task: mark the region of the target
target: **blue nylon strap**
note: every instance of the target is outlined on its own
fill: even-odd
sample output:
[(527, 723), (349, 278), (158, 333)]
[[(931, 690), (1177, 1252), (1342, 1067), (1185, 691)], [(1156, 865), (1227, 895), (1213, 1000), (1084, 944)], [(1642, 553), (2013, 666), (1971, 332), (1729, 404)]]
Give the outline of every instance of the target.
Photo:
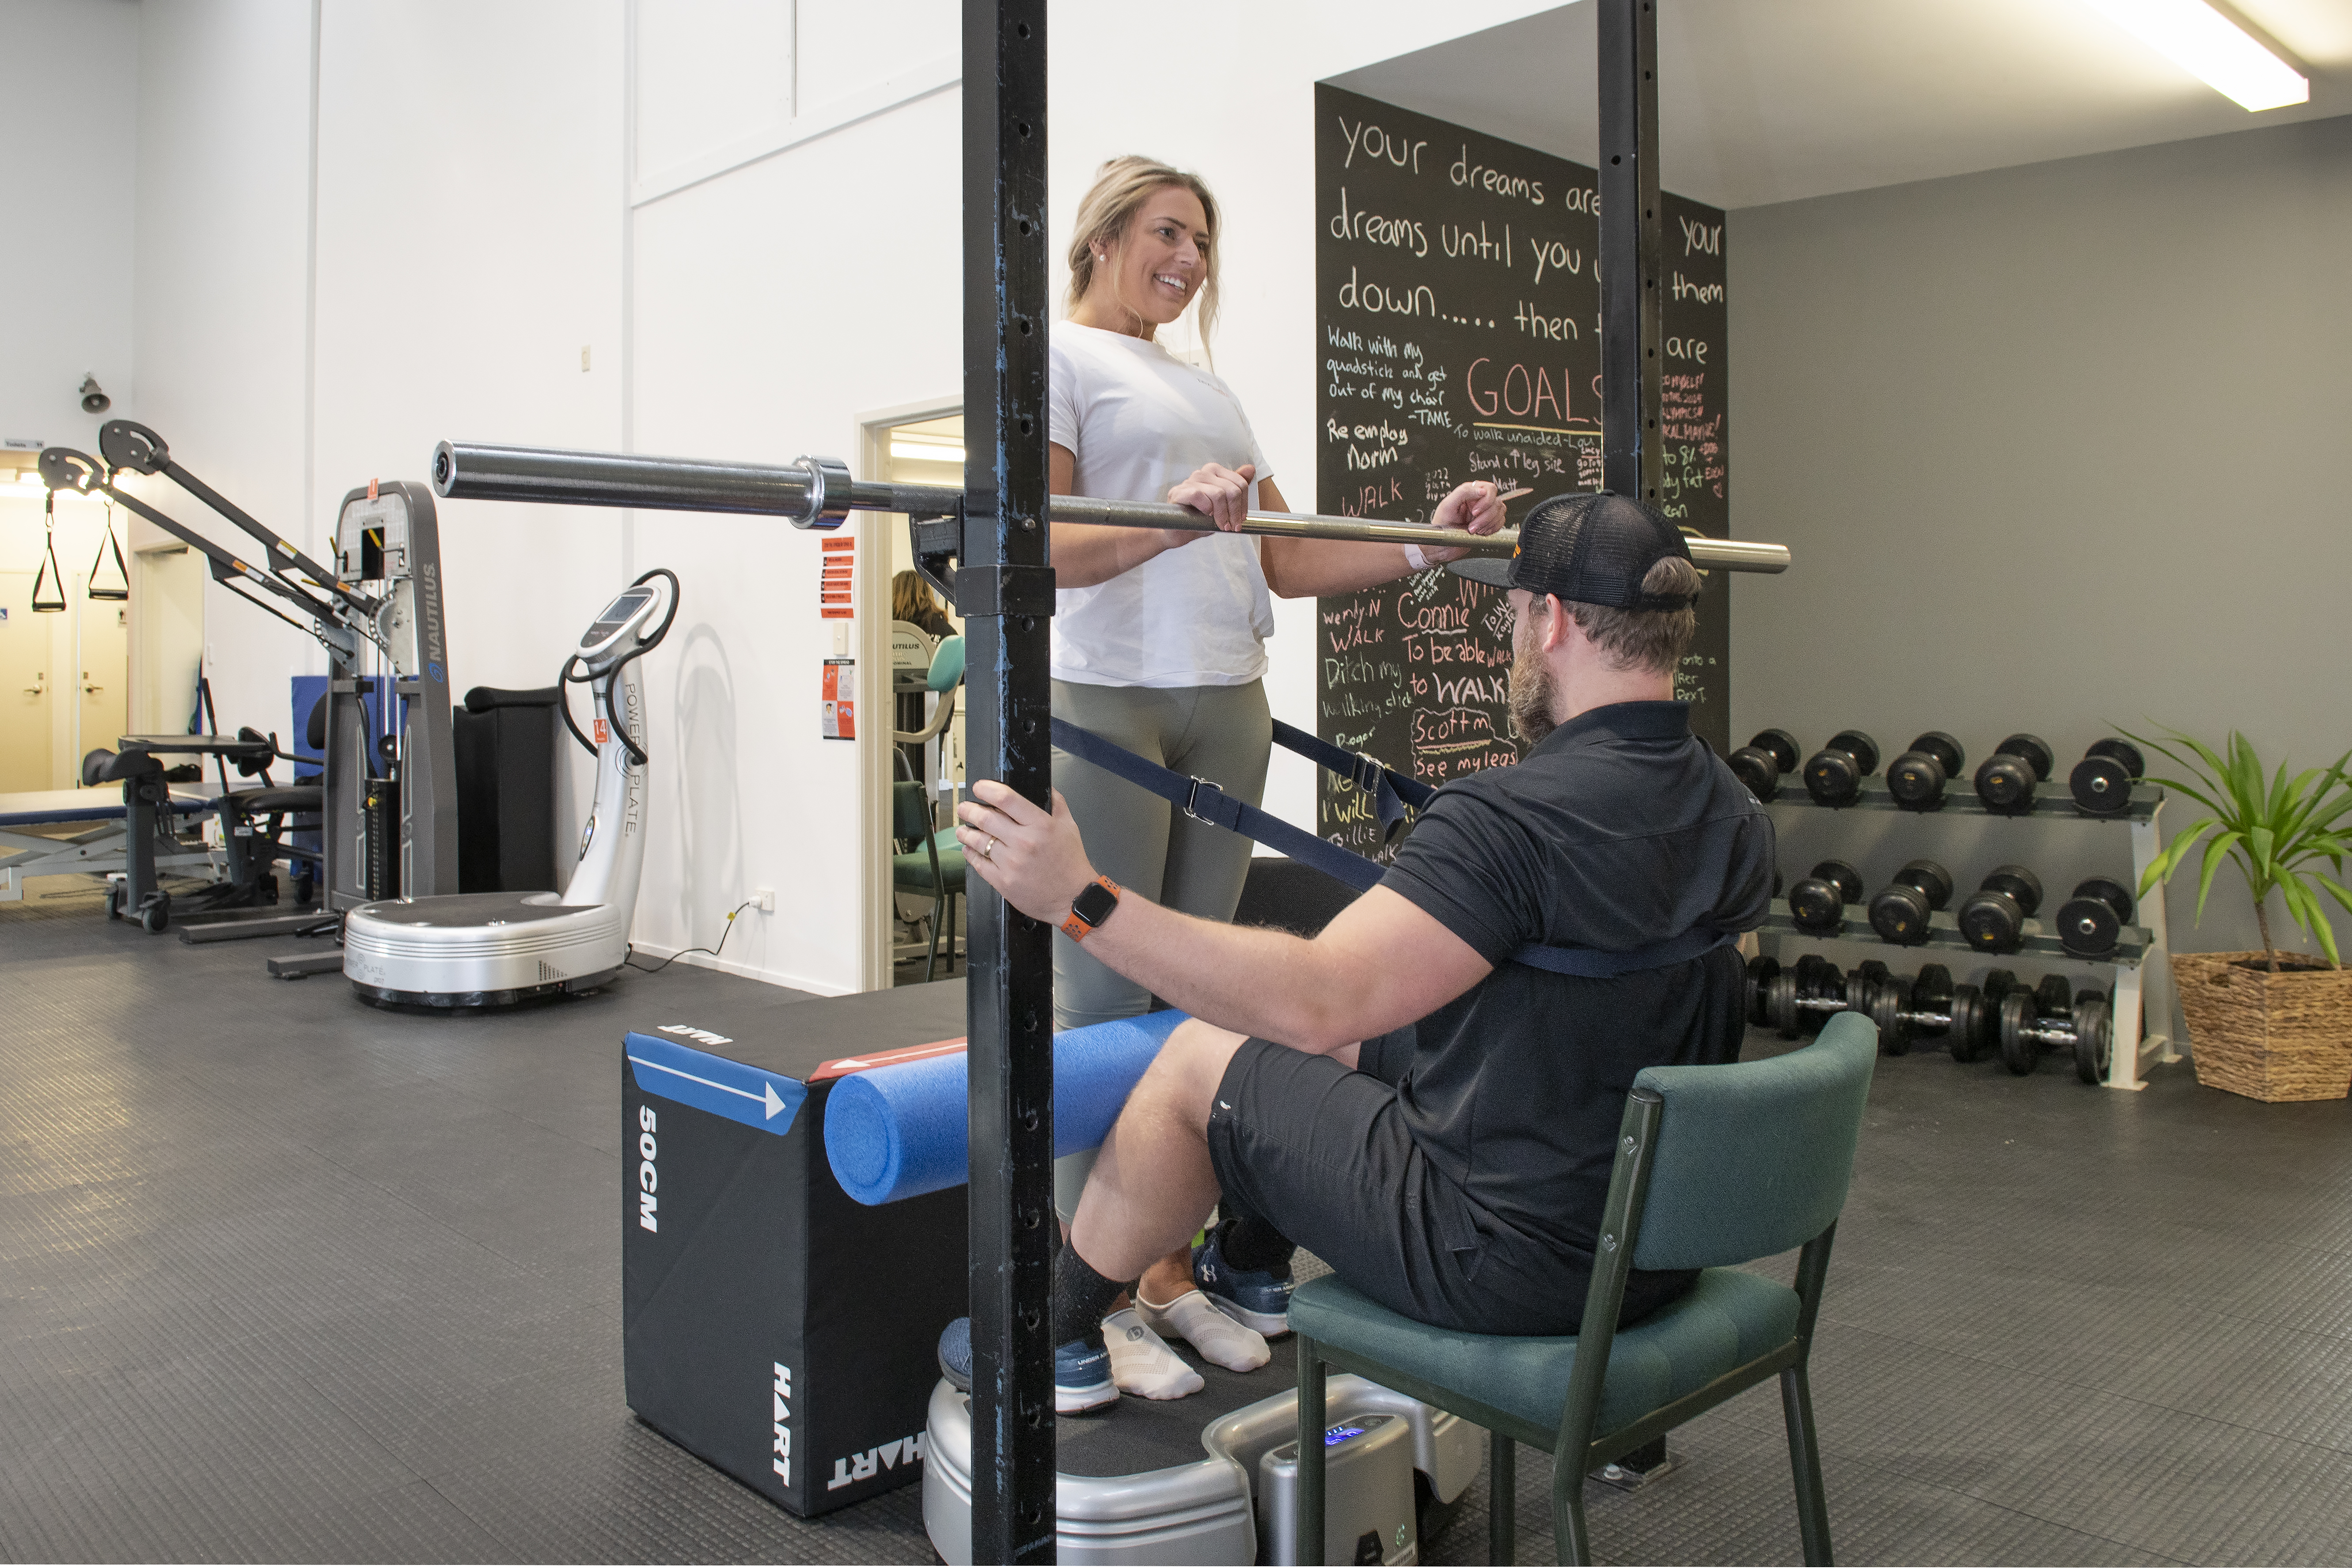
[[(1378, 884), (1385, 873), (1379, 864), (1225, 794), (1213, 781), (1179, 774), (1058, 717), (1050, 719), (1053, 745), (1171, 802), (1188, 814), (1278, 850), (1361, 892)], [(1696, 927), (1674, 938), (1623, 953), (1528, 944), (1512, 955), (1512, 961), (1560, 975), (1602, 978), (1682, 963), (1737, 940), (1737, 934)], [(1380, 768), (1373, 760), (1348, 752), (1275, 720), (1276, 739), (1287, 747), (1361, 783), (1358, 768)], [(1420, 796), (1409, 802), (1419, 810), (1435, 790), (1381, 768), (1382, 787), (1408, 786)], [(1313, 748), (1293, 743), (1297, 739), (1311, 742)], [(1339, 759), (1336, 767), (1323, 754)]]
[(1372, 794), (1384, 838), (1403, 818), (1406, 809), (1423, 810), (1436, 792), (1433, 788), (1394, 770), (1368, 755), (1350, 752), (1277, 719), (1272, 722), (1272, 740)]
[(1384, 873), (1380, 865), (1225, 794), (1213, 781), (1180, 775), (1056, 716), (1050, 721), (1054, 745), (1167, 800), (1194, 817), (1276, 849), (1361, 892), (1378, 883)]

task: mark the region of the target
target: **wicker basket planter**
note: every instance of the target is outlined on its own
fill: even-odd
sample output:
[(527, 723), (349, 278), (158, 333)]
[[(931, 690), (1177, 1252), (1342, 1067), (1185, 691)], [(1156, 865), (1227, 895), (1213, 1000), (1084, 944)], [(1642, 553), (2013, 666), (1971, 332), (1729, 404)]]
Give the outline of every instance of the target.
[(2262, 961), (2263, 953), (2173, 954), (2171, 960), (2200, 1083), (2268, 1103), (2341, 1099), (2352, 1092), (2352, 968), (2291, 971), (2275, 974), (2236, 967), (2241, 960)]

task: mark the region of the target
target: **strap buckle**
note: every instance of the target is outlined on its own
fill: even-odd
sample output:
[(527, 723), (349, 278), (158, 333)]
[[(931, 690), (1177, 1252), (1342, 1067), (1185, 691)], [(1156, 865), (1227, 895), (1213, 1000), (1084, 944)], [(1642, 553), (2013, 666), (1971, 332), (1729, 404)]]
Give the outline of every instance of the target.
[(1221, 786), (1213, 781), (1199, 776), (1191, 776), (1192, 787), (1181, 808), (1185, 815), (1196, 821), (1220, 826), (1225, 825), (1197, 809), (1202, 789), (1207, 789), (1218, 801), (1226, 799)]
[(1368, 753), (1358, 752), (1352, 754), (1353, 765), (1348, 776), (1353, 784), (1369, 794), (1377, 796), (1390, 770), (1382, 761)]

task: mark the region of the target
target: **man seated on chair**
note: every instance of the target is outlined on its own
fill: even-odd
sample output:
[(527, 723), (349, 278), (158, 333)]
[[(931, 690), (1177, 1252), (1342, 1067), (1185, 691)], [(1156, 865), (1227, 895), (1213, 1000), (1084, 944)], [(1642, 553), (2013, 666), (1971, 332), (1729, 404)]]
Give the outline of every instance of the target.
[[(1097, 1325), (1113, 1301), (1221, 1206), (1225, 1218), (1192, 1259), (1195, 1281), (1244, 1322), (1283, 1332), (1294, 1245), (1304, 1245), (1366, 1295), (1419, 1322), (1486, 1333), (1565, 1334), (1579, 1328), (1624, 1097), (1644, 1066), (1736, 1061), (1744, 1032), (1742, 962), (1731, 940), (1761, 923), (1773, 889), (1774, 832), (1759, 802), (1691, 729), (1672, 678), (1693, 637), (1699, 580), (1681, 532), (1639, 502), (1607, 494), (1558, 497), (1532, 510), (1513, 559), (1459, 562), (1454, 569), (1507, 588), (1515, 618), (1508, 699), (1523, 759), (1448, 782), (1430, 803), (1385, 877), (1313, 938), (1184, 917), (1098, 880), (1059, 797), (1050, 816), (998, 782), (980, 781), (957, 813), (968, 866), (1026, 915), (1064, 926), (1111, 967), (1189, 1014), (1137, 1086), (1101, 1150), (1055, 1271), (1057, 1407), (1068, 1414), (1117, 1398)], [(1633, 1272), (1623, 1321), (1637, 1320), (1688, 1290), (1693, 1275)], [(941, 1340), (942, 1367), (969, 1380), (969, 1325), (959, 1321)]]

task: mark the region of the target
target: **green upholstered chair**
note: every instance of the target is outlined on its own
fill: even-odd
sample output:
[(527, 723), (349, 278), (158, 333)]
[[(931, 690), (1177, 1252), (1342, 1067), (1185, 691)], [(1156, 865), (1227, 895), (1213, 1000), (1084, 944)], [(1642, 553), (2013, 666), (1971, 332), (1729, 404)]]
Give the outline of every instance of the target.
[(940, 698), (929, 721), (915, 731), (894, 730), (894, 739), (898, 744), (919, 746), (927, 743), (945, 730), (955, 711), (955, 694), (965, 674), (966, 647), (962, 635), (943, 637), (933, 651), (926, 679), (926, 689)]
[[(1486, 1426), (1490, 1434), (1490, 1561), (1513, 1562), (1514, 1442), (1531, 1443), (1554, 1454), (1553, 1502), (1560, 1562), (1592, 1561), (1580, 1494), (1585, 1474), (1776, 1374), (1780, 1376), (1805, 1561), (1830, 1563), (1831, 1542), (1807, 1380), (1808, 1356), (1836, 1223), (1848, 1186), (1876, 1050), (1875, 1029), (1864, 1015), (1834, 1015), (1813, 1044), (1772, 1060), (1720, 1065), (1653, 1067), (1639, 1073), (1626, 1104), (1580, 1336), (1490, 1336), (1439, 1329), (1396, 1315), (1329, 1275), (1297, 1286), (1288, 1313), (1297, 1338), (1300, 1451), (1297, 1562), (1322, 1562), (1326, 1368), (1351, 1372)], [(1703, 1270), (1692, 1291), (1635, 1324), (1616, 1329), (1629, 1269)], [(1792, 1288), (1731, 1266), (1802, 1247)]]
[(950, 972), (953, 973), (952, 901), (965, 893), (966, 858), (952, 828), (936, 829), (927, 787), (919, 782), (899, 781), (893, 784), (893, 838), (896, 844), (914, 846), (893, 854), (893, 892), (932, 897), (934, 901), (925, 979), (928, 983), (935, 974), (943, 935), (946, 940)]

